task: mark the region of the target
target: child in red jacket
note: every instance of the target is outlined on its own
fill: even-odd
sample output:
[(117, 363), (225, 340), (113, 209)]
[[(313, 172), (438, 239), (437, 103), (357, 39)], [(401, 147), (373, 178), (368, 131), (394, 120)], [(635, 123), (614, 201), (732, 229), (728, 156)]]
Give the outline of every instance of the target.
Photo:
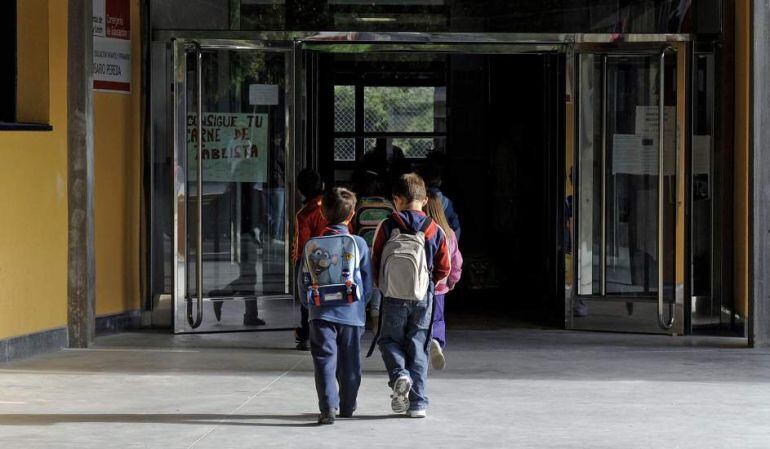
[[(314, 237), (322, 235), (327, 226), (327, 221), (324, 217), (321, 209), (324, 185), (319, 174), (311, 169), (304, 169), (297, 176), (297, 188), (304, 198), (304, 205), (297, 213), (294, 239), (292, 247), (292, 257), (296, 267), (300, 266), (299, 261), (307, 241)], [(295, 329), (296, 349), (305, 351), (309, 350), (308, 340), (309, 336), (308, 309), (303, 306), (301, 310), (301, 326)]]

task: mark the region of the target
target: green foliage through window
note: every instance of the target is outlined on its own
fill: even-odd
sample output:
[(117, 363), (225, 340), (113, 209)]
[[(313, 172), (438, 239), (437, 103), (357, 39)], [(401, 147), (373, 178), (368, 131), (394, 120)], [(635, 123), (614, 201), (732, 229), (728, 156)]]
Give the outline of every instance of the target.
[(433, 132), (435, 125), (435, 87), (402, 87), (380, 86), (365, 86), (364, 91), (364, 131), (369, 132)]

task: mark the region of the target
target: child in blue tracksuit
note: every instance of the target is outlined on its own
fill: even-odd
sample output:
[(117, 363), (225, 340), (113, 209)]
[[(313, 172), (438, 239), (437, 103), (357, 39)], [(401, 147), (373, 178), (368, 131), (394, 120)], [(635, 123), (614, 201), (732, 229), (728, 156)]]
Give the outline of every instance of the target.
[[(373, 278), (368, 247), (362, 237), (353, 236), (358, 250), (359, 259), (353, 281), (357, 287), (357, 300), (350, 303), (324, 304), (319, 306), (312, 302), (308, 305), (308, 294), (300, 295), (303, 305), (308, 308), (310, 321), (310, 348), (314, 364), (315, 380), (319, 403), (320, 415), (318, 419), (319, 424), (333, 424), (338, 410), (341, 417), (351, 417), (356, 408), (356, 399), (362, 376), (360, 360), (360, 346), (366, 319), (366, 306), (372, 291)], [(355, 212), (356, 204), (356, 197), (354, 193), (344, 188), (333, 188), (322, 197), (322, 213), (329, 223), (323, 235), (349, 234), (348, 226)], [(300, 271), (297, 282), (300, 292), (309, 292), (311, 287), (305, 274), (305, 257), (302, 257)]]

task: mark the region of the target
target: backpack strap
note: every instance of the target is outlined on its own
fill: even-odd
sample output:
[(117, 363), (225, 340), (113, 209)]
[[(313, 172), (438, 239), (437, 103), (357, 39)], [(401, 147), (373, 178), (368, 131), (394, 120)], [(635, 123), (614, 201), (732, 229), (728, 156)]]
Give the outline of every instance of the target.
[(428, 330), (428, 338), (427, 338), (424, 346), (424, 350), (427, 351), (430, 357), (429, 349), (431, 341), (433, 337), (433, 329), (435, 314), (436, 306), (435, 283), (431, 280), (429, 284), (429, 293), (431, 300), (431, 315), (430, 322)]
[[(435, 315), (436, 303), (435, 286), (431, 280), (428, 293), (431, 295), (431, 316), (428, 331), (428, 337), (424, 345), (424, 350), (428, 352), (430, 344), (433, 337), (433, 328)], [(378, 316), (378, 324), (377, 333), (374, 335), (373, 340), (367, 353), (365, 358), (369, 358), (373, 353), (379, 340), (382, 328), (383, 312), (381, 303), (380, 313)]]
[(311, 268), (310, 270), (310, 263), (309, 254), (304, 250), (304, 262), (305, 268), (308, 272), (311, 280), (311, 284), (310, 287), (312, 292), (313, 302), (315, 306), (320, 307), (320, 294), (318, 288), (318, 283), (315, 274)]
[(380, 313), (378, 316), (378, 325), (377, 332), (374, 336), (373, 340), (369, 349), (366, 355), (366, 358), (369, 358), (373, 353), (380, 337), (382, 326), (383, 313), (382, 307), (382, 303), (381, 306)]

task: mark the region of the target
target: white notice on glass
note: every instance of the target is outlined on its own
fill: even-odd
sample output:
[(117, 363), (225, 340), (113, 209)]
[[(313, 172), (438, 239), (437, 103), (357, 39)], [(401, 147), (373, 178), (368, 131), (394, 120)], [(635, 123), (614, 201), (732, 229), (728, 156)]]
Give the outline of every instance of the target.
[(266, 105), (270, 106), (279, 104), (279, 86), (275, 84), (249, 84), (249, 105)]
[[(636, 106), (636, 116), (635, 118), (636, 134), (641, 136), (659, 138), (659, 106)], [(669, 106), (664, 107), (664, 139), (673, 141), (676, 128), (676, 107)]]
[(614, 134), (612, 141), (612, 174), (643, 175), (657, 175), (658, 170), (657, 163), (657, 154), (656, 147), (652, 145), (650, 140), (638, 135), (622, 134)]
[(693, 175), (710, 174), (711, 160), (711, 135), (694, 135), (692, 138), (692, 169)]
[[(634, 134), (613, 134), (612, 139), (612, 149), (611, 158), (613, 175), (624, 174), (628, 175), (657, 176), (659, 170), (657, 145), (654, 139)], [(673, 176), (676, 165), (675, 153), (667, 152), (664, 159), (664, 176)]]

